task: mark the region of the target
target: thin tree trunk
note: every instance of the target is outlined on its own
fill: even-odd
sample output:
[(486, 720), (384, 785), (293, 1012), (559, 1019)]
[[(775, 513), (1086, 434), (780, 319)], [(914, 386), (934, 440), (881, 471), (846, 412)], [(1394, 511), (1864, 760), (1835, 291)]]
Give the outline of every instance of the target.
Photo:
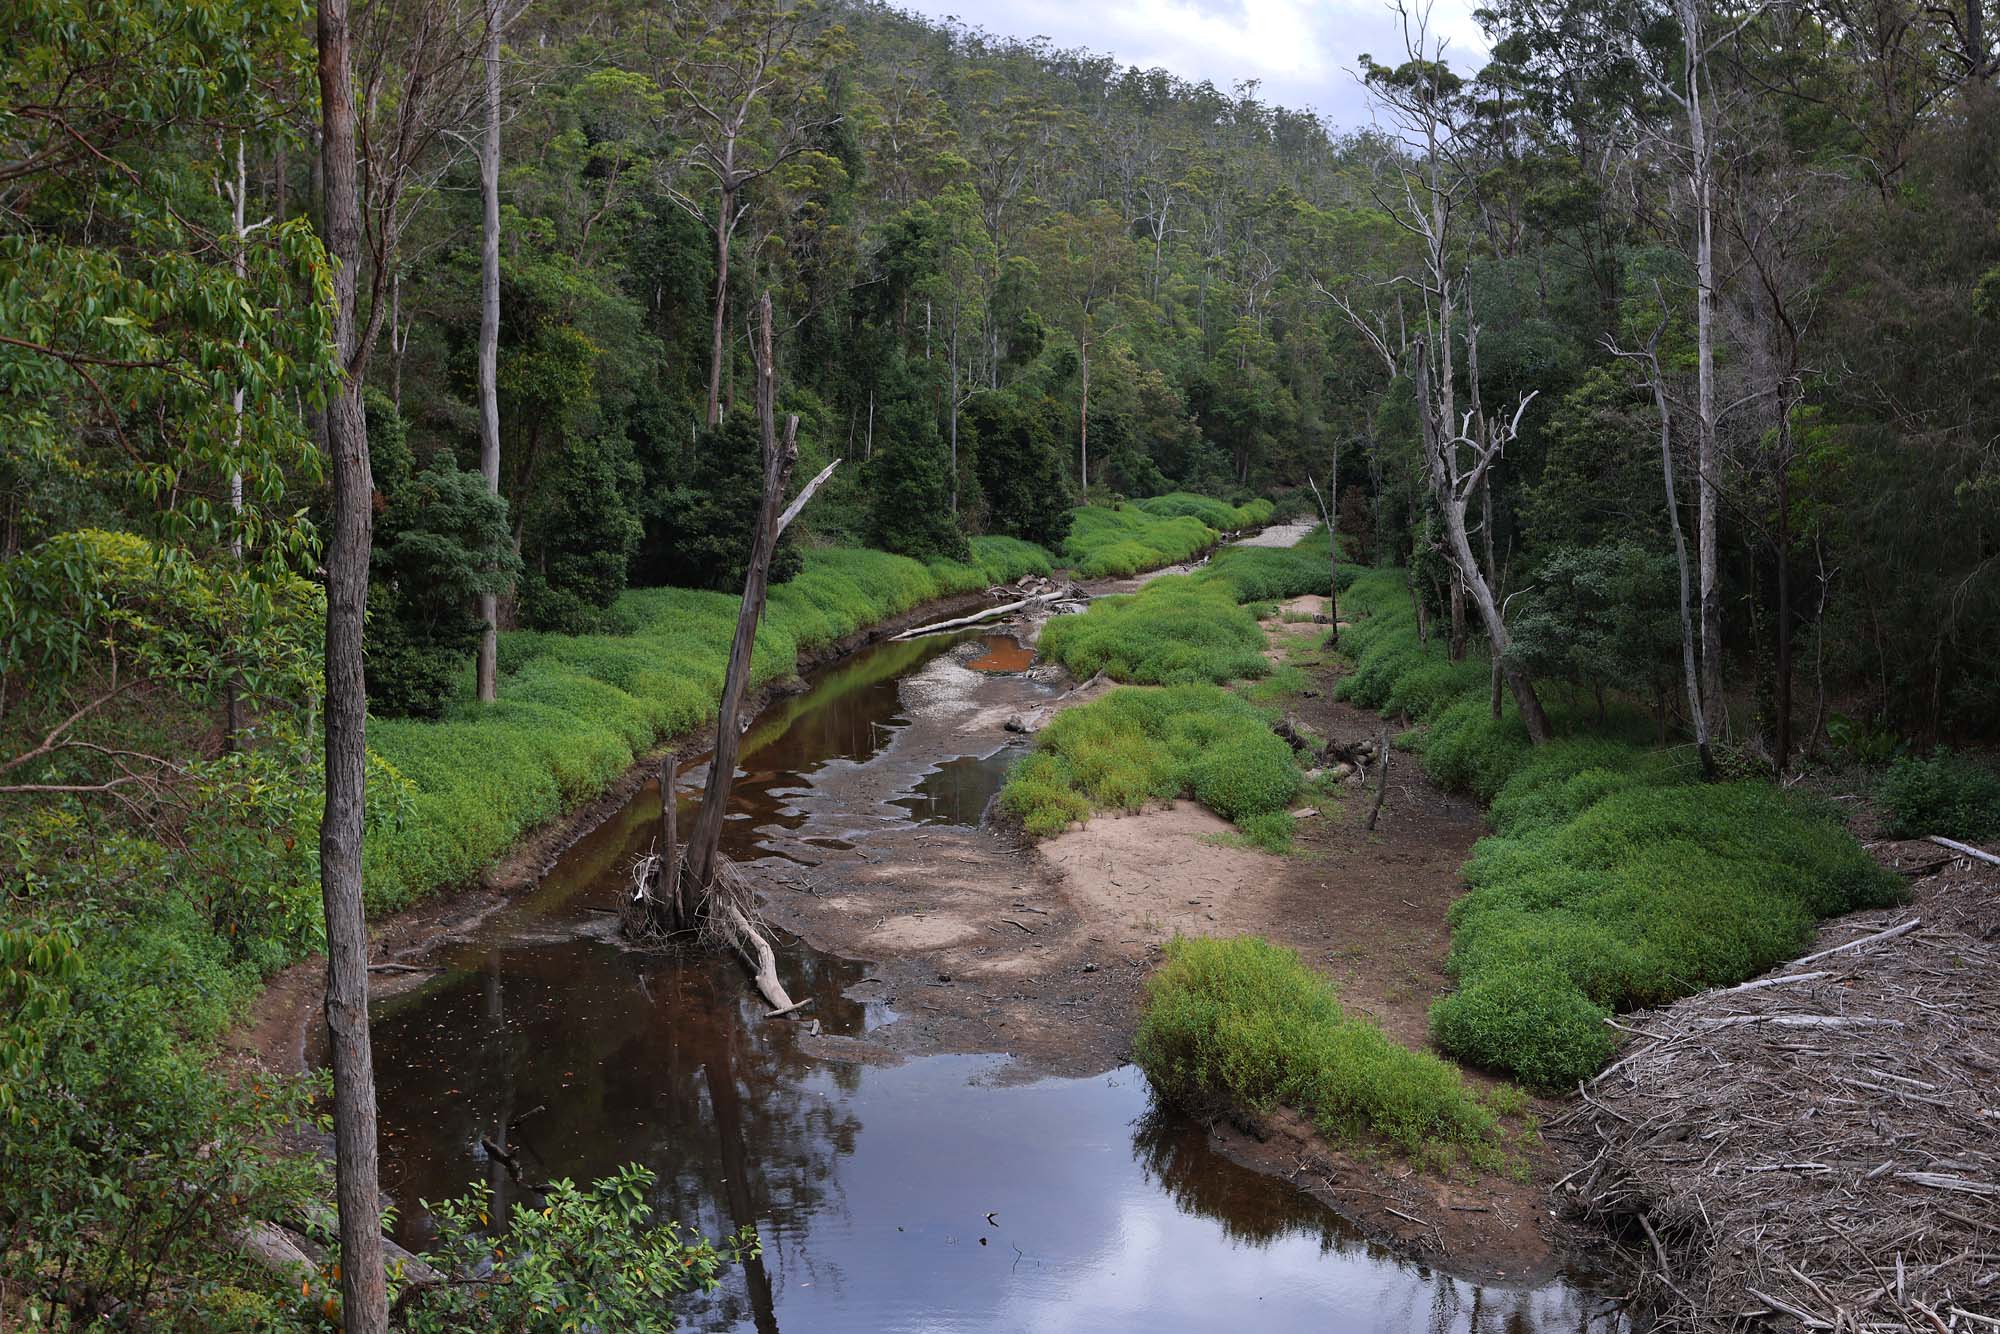
[(721, 412), (721, 386), (724, 352), (730, 234), (733, 230), (734, 189), (726, 184), (722, 186), (715, 234), (717, 273), (713, 303), (711, 358), (707, 406), (707, 425), (712, 428), (719, 423)]
[(1088, 343), (1080, 343), (1081, 398), (1080, 405), (1080, 499), (1087, 499), (1088, 485), (1088, 432), (1089, 374)]
[(1777, 548), (1777, 594), (1776, 771), (1781, 776), (1786, 772), (1792, 750), (1793, 658), (1790, 576), (1789, 476), (1790, 444), (1789, 410), (1782, 392), (1780, 398)]
[[(500, 495), (500, 442), (497, 397), (497, 345), (500, 321), (499, 267), (500, 225), (498, 182), (500, 163), (500, 52), (501, 30), (500, 0), (486, 0), (484, 46), (484, 133), (478, 156), (482, 203), (481, 266), (481, 309), (477, 372), (480, 416), (480, 464), (490, 493)], [(483, 627), (477, 656), (476, 691), (479, 703), (493, 703), (497, 698), (497, 592), (489, 591), (479, 594), (478, 611)]]
[(783, 496), (796, 456), (796, 418), (790, 419), (781, 445), (775, 427), (775, 369), (771, 343), (772, 318), (768, 293), (762, 299), (757, 391), (764, 464), (763, 499), (752, 541), (752, 549), (718, 716), (717, 741), (703, 798), (686, 853), (686, 873), (692, 880), (697, 915), (706, 915), (721, 827), (734, 777), (742, 734), (736, 718), (749, 680), (755, 634), (766, 599), (771, 558), (777, 541)]
[(317, 12), (318, 74), (322, 113), (321, 155), (326, 207), (326, 243), (333, 270), (333, 343), (344, 377), (326, 413), (333, 488), (325, 564), (328, 606), (325, 652), (325, 797), (320, 833), (320, 860), (328, 961), (325, 1006), (332, 1066), (343, 1326), (360, 1334), (384, 1334), (388, 1325), (378, 1185), (375, 1094), (368, 1017), (367, 940), (362, 895), (366, 699), (362, 640), (372, 523), (371, 480), (361, 378), (366, 353), (356, 336), (355, 317), (361, 234), (347, 0), (320, 0)]
[(955, 517), (959, 507), (959, 460), (958, 437), (959, 399), (959, 344), (958, 321), (954, 318), (949, 341), (949, 393), (948, 428), (951, 472), (950, 499), (950, 511)]
[(1686, 85), (1696, 231), (1697, 307), (1697, 542), (1701, 621), (1701, 671), (1704, 712), (1712, 723), (1723, 719), (1721, 674), (1722, 642), (1719, 572), (1717, 422), (1715, 398), (1715, 375), (1713, 151), (1702, 94), (1703, 53), (1701, 11), (1697, 0), (1679, 0), (1687, 68)]
[(1667, 513), (1675, 548), (1679, 583), (1678, 592), (1684, 684), (1698, 753), (1705, 777), (1714, 775), (1714, 763), (1697, 662), (1689, 556), (1680, 516), (1680, 502), (1675, 481), (1671, 440), (1671, 419), (1662, 373), (1653, 347), (1647, 350), (1651, 365), (1651, 381), (1660, 422), (1660, 442)]

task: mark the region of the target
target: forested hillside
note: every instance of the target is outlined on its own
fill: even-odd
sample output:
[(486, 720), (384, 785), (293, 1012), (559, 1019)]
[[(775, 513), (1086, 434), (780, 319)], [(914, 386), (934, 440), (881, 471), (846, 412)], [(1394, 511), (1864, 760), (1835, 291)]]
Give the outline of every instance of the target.
[[(1352, 563), (1408, 597), (1397, 653), (1442, 643), (1448, 661), (1420, 668), (1523, 747), (1607, 723), (1695, 753), (1702, 778), (1892, 771), (1882, 795), (1900, 832), (2000, 835), (2000, 781), (1951, 749), (1991, 745), (2000, 722), (2000, 29), (1990, 3), (1499, 0), (1478, 12), (1492, 52), (1475, 71), (1409, 11), (1404, 48), (1363, 58), (1377, 123), (1359, 129), (1103, 54), (921, 19), (869, 0), (15, 0), (0, 10), (0, 1288), (0, 1313), (211, 1329), (329, 1318), (334, 1292), (273, 1293), (225, 1240), (316, 1196), (317, 1170), (271, 1148), (313, 1091), (223, 1070), (212, 1045), (275, 970), (324, 949), (336, 960), (331, 1062), (342, 1087), (368, 1064), (364, 914), (475, 879), (527, 831), (601, 793), (653, 746), (712, 722), (771, 481), (774, 421), (796, 418), (797, 481), (840, 463), (770, 556), (771, 605), (737, 685), (783, 681), (808, 656), (931, 601), (1050, 571), (1123, 578), (1185, 560), (1270, 517), (1328, 523)], [(1147, 667), (1119, 680), (1217, 683), (1263, 670), (1257, 619), (1205, 583), (1102, 609), (1135, 625), (1170, 601), (1231, 622), (1230, 668)], [(633, 1259), (654, 1295), (700, 1285), (733, 1253), (665, 1240)], [(1081, 679), (1152, 634), (1102, 615), (1050, 637)], [(373, 1087), (342, 1102), (341, 1154), (374, 1150)], [(351, 1310), (383, 1307), (379, 1256), (337, 1278)], [(1319, 533), (1287, 575), (1340, 586)], [(1594, 1026), (1562, 1076), (1602, 1059)], [(1039, 834), (1093, 808), (1069, 797)], [(594, 1227), (589, 1200), (550, 1226)]]

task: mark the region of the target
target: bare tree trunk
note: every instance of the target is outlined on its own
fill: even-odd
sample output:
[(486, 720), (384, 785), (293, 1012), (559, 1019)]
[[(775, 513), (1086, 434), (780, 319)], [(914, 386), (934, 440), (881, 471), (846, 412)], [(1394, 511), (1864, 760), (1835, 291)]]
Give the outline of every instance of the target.
[(1701, 620), (1701, 673), (1704, 710), (1711, 723), (1724, 719), (1721, 678), (1722, 641), (1719, 573), (1717, 419), (1715, 399), (1715, 374), (1713, 149), (1701, 90), (1705, 68), (1700, 0), (1678, 0), (1686, 61), (1686, 93), (1696, 230), (1697, 310), (1697, 542)]
[(1790, 576), (1789, 473), (1791, 434), (1788, 403), (1782, 389), (1779, 398), (1779, 460), (1777, 486), (1778, 521), (1777, 528), (1777, 656), (1775, 765), (1780, 777), (1787, 771), (1792, 748), (1793, 658)]
[(1667, 513), (1674, 542), (1679, 581), (1678, 590), (1684, 680), (1690, 718), (1704, 775), (1712, 777), (1715, 769), (1697, 662), (1696, 641), (1688, 550), (1680, 518), (1680, 502), (1674, 477), (1670, 412), (1656, 351), (1658, 332), (1647, 353), (1651, 368), (1650, 377), (1660, 421), (1660, 442)]
[[(485, 0), (484, 68), (484, 133), (478, 157), (482, 202), (481, 269), (481, 311), (477, 372), (480, 416), (480, 464), (490, 493), (500, 494), (500, 446), (497, 395), (497, 344), (500, 320), (499, 277), (500, 220), (498, 186), (500, 163), (500, 53), (501, 27), (500, 0)], [(488, 590), (479, 595), (478, 613), (483, 625), (476, 666), (476, 695), (481, 704), (497, 700), (497, 593)]]
[(1087, 499), (1088, 483), (1088, 418), (1089, 396), (1089, 368), (1088, 343), (1079, 343), (1081, 380), (1080, 429), (1080, 500)]
[[(1470, 496), (1453, 480), (1447, 450), (1457, 450), (1459, 441), (1442, 437), (1447, 420), (1435, 416), (1427, 340), (1419, 338), (1416, 344), (1416, 390), (1425, 437), (1425, 452), (1433, 489), (1437, 495), (1450, 556), (1456, 569), (1455, 588), (1472, 601), (1487, 633), (1490, 651), (1509, 686), (1532, 742), (1539, 745), (1552, 738), (1552, 729), (1529, 676), (1518, 666), (1506, 661), (1510, 637), (1496, 601), (1473, 552), (1466, 528), (1466, 509)], [(1467, 477), (1467, 485), (1476, 485), (1481, 478)]]
[(717, 273), (714, 295), (712, 329), (711, 357), (706, 424), (711, 428), (719, 424), (721, 412), (721, 386), (725, 340), (730, 237), (733, 230), (734, 188), (725, 181), (720, 192), (719, 208), (715, 232)]
[(950, 512), (956, 516), (959, 506), (959, 460), (958, 437), (959, 401), (959, 321), (954, 317), (949, 342), (949, 391), (948, 428), (951, 474), (950, 497)]
[(334, 267), (334, 346), (344, 377), (326, 415), (333, 484), (325, 568), (328, 604), (326, 637), (325, 797), (320, 833), (320, 860), (328, 961), (325, 1006), (333, 1074), (337, 1201), (341, 1251), (342, 1320), (347, 1331), (382, 1334), (388, 1327), (378, 1186), (376, 1112), (368, 1013), (367, 939), (362, 897), (366, 704), (362, 641), (372, 522), (372, 483), (361, 389), (365, 352), (354, 326), (361, 233), (347, 0), (319, 0), (317, 26), (327, 250)]
[(717, 742), (702, 802), (685, 856), (686, 874), (692, 879), (696, 915), (706, 915), (722, 823), (734, 779), (741, 738), (737, 717), (749, 681), (755, 635), (767, 594), (770, 562), (777, 542), (784, 491), (797, 456), (795, 416), (788, 421), (782, 445), (777, 437), (775, 421), (775, 365), (771, 346), (772, 317), (768, 292), (761, 302), (757, 391), (764, 464), (763, 499), (752, 541), (752, 549), (718, 717)]
[(1467, 650), (1467, 634), (1464, 581), (1454, 573), (1449, 582), (1448, 595), (1450, 618), (1448, 646), (1448, 656), (1451, 661), (1463, 661)]

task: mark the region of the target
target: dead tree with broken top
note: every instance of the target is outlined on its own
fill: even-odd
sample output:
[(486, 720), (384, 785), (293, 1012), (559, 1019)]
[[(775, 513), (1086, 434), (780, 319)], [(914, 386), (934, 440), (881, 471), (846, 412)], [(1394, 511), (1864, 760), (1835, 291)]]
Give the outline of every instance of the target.
[[(1368, 86), (1399, 128), (1409, 153), (1393, 164), (1394, 187), (1378, 194), (1378, 203), (1421, 245), (1420, 271), (1403, 279), (1418, 289), (1423, 305), (1420, 331), (1411, 339), (1425, 475), (1443, 527), (1444, 553), (1455, 573), (1454, 587), (1473, 603), (1485, 631), (1491, 654), (1515, 701), (1531, 740), (1539, 745), (1551, 738), (1550, 724), (1527, 671), (1507, 658), (1510, 637), (1490, 573), (1473, 550), (1467, 524), (1469, 505), (1487, 492), (1491, 473), (1517, 435), (1533, 392), (1521, 396), (1511, 412), (1486, 413), (1481, 401), (1478, 361), (1479, 328), (1468, 316), (1460, 330), (1459, 312), (1467, 307), (1466, 278), (1454, 233), (1457, 206), (1475, 182), (1476, 164), (1461, 160), (1463, 115), (1469, 114), (1459, 90), (1461, 81), (1446, 61), (1443, 41), (1430, 37), (1428, 2), (1411, 7), (1399, 2), (1394, 6), (1402, 22), (1407, 60), (1395, 69), (1368, 63)], [(1469, 403), (1463, 412), (1458, 407), (1456, 349), (1463, 342)]]
[(754, 898), (744, 874), (719, 852), (720, 837), (735, 778), (742, 733), (738, 718), (748, 687), (756, 632), (766, 602), (771, 561), (779, 538), (840, 463), (830, 463), (786, 507), (784, 497), (797, 456), (797, 416), (788, 416), (781, 438), (777, 427), (772, 307), (768, 291), (759, 302), (759, 327), (753, 341), (756, 364), (756, 399), (764, 468), (763, 496), (752, 538), (752, 548), (717, 720), (716, 742), (699, 811), (685, 845), (679, 842), (674, 804), (676, 764), (671, 755), (661, 765), (662, 847), (640, 864), (624, 923), (627, 933), (648, 938), (697, 929), (742, 954), (773, 1014), (796, 1008), (777, 975), (774, 951), (752, 917)]

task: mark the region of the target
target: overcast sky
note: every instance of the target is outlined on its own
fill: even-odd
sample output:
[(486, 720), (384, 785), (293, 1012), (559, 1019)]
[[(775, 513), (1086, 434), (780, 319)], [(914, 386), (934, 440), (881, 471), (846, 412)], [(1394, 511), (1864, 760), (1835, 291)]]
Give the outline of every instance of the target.
[[(1115, 56), (1121, 65), (1165, 68), (1189, 80), (1207, 79), (1225, 92), (1238, 81), (1257, 79), (1265, 102), (1316, 109), (1336, 128), (1355, 128), (1369, 123), (1368, 103), (1354, 76), (1362, 52), (1384, 61), (1401, 56), (1401, 34), (1393, 16), (1381, 0), (890, 0), (899, 7), (938, 18), (950, 16), (998, 35), (1026, 38), (1042, 35), (1065, 47), (1080, 46)], [(1476, 0), (1436, 0), (1432, 28), (1448, 39), (1452, 64), (1470, 70), (1482, 63), (1485, 47), (1472, 15)]]

